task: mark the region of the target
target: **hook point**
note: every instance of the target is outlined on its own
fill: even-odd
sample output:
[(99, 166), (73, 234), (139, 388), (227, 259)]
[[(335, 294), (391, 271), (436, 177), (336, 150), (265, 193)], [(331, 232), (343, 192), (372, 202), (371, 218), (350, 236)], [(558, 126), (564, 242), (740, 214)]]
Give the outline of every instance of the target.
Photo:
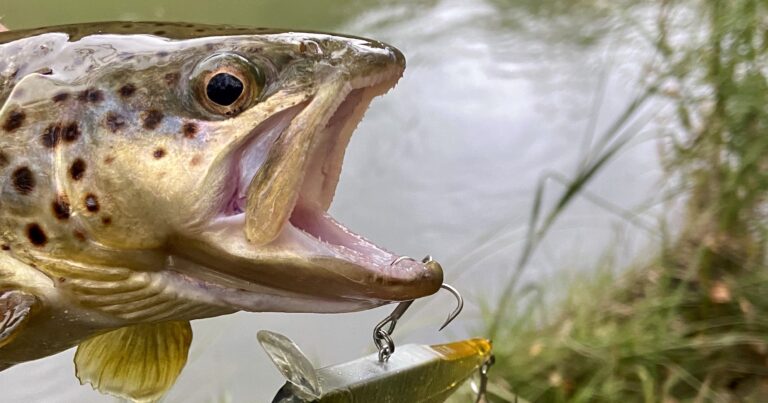
[(460, 314), (463, 309), (464, 303), (463, 298), (459, 292), (452, 286), (448, 284), (444, 283), (440, 287), (448, 291), (456, 298), (457, 302), (457, 306), (455, 310), (451, 312), (446, 320), (443, 324), (439, 329), (440, 332), (446, 327)]

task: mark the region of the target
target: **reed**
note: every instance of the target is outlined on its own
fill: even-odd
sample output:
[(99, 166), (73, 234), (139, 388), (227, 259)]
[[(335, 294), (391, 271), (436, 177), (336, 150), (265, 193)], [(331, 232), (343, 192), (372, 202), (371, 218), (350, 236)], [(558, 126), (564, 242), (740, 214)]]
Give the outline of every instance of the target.
[[(494, 401), (588, 402), (603, 401), (646, 402), (768, 401), (768, 322), (764, 314), (768, 306), (768, 272), (766, 268), (766, 251), (768, 176), (768, 9), (767, 0), (685, 1), (658, 0), (652, 36), (660, 62), (656, 64), (645, 94), (636, 100), (603, 138), (582, 170), (575, 174), (553, 208), (544, 211), (541, 185), (534, 199), (526, 246), (510, 277), (497, 310), (488, 319), (487, 334), (493, 338), (498, 362), (492, 372), (491, 389)], [(683, 216), (659, 245), (657, 256), (628, 268), (600, 267), (588, 275), (574, 276), (560, 298), (541, 297), (538, 302), (525, 297), (517, 281), (530, 256), (552, 224), (634, 133), (630, 123), (639, 106), (650, 98), (661, 98), (675, 106), (676, 120), (661, 136), (668, 179), (683, 184), (685, 199)], [(693, 12), (697, 18), (679, 18)], [(540, 302), (555, 299), (554, 305)]]

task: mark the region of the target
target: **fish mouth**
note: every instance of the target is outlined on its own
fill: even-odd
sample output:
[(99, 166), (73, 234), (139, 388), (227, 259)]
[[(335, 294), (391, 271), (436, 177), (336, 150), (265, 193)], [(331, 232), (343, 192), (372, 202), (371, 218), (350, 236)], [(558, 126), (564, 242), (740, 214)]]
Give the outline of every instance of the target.
[(347, 228), (328, 213), (337, 187), (345, 151), (352, 134), (373, 98), (385, 93), (394, 86), (402, 74), (402, 63), (373, 76), (327, 85), (328, 91), (318, 93), (311, 99), (278, 112), (255, 128), (233, 154), (228, 183), (218, 213), (206, 230), (205, 245), (191, 248), (186, 257), (209, 270), (191, 270), (229, 305), (250, 311), (317, 312), (343, 312), (361, 310), (397, 301), (411, 300), (435, 293), (442, 283), (443, 274), (438, 265), (426, 265), (412, 259), (404, 259)]

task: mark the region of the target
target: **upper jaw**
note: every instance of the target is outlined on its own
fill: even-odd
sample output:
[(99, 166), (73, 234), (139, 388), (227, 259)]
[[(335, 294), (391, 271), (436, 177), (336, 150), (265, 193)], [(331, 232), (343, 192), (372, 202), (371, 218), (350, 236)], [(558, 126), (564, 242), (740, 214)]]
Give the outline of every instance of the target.
[[(402, 58), (395, 57), (377, 72), (352, 79), (331, 79), (316, 92), (310, 101), (283, 111), (277, 118), (255, 130), (237, 153), (237, 174), (224, 198), (222, 213), (194, 240), (185, 241), (185, 248), (177, 248), (179, 256), (192, 262), (190, 273), (229, 290), (238, 289), (238, 296), (223, 291), (220, 296), (228, 304), (250, 311), (279, 310), (285, 311), (336, 312), (360, 310), (391, 302), (418, 298), (437, 292), (444, 276), (438, 265), (427, 265), (411, 260), (403, 260), (393, 264), (399, 257), (347, 229), (327, 214), (339, 178), (344, 152), (352, 133), (372, 99), (392, 88), (403, 72)], [(286, 300), (276, 307), (262, 297), (264, 293)]]

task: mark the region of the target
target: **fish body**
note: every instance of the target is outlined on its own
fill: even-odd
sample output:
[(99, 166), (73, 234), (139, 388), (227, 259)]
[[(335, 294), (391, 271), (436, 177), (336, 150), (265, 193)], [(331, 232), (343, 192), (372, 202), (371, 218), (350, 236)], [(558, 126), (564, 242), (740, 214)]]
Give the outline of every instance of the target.
[(288, 381), (276, 394), (273, 403), (323, 403), (386, 402), (438, 403), (444, 401), (483, 366), (491, 357), (491, 344), (489, 340), (477, 338), (433, 346), (412, 344), (400, 346), (386, 362), (380, 362), (377, 353), (355, 360), (314, 370), (298, 348), (284, 336), (262, 330), (259, 335), (260, 342)]
[[(326, 213), (333, 199), (347, 142), (371, 100), (395, 86), (405, 66), (403, 55), (390, 45), (366, 39), (329, 34), (170, 23), (114, 23), (75, 25), (0, 33), (0, 322), (0, 369), (81, 345), (76, 358), (78, 376), (103, 391), (130, 398), (153, 399), (165, 392), (183, 366), (191, 336), (188, 321), (240, 311), (310, 312), (327, 313), (356, 311), (433, 294), (442, 284), (441, 268), (405, 259), (393, 265), (398, 256), (353, 233)], [(146, 374), (157, 367), (171, 375), (159, 381)], [(153, 356), (137, 362), (131, 352), (154, 351)]]

